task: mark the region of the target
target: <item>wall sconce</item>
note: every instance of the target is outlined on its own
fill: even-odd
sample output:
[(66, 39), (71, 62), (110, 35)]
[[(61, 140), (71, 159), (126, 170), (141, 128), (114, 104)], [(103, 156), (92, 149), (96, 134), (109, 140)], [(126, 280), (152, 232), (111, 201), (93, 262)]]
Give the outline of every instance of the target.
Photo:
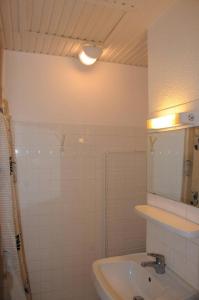
[(103, 50), (101, 46), (98, 46), (86, 44), (84, 45), (83, 46), (81, 52), (79, 54), (79, 58), (82, 63), (86, 65), (90, 65), (94, 64), (101, 55)]
[(182, 113), (175, 113), (155, 118), (150, 118), (152, 119), (147, 120), (147, 128), (150, 129), (160, 129), (169, 128), (182, 125), (197, 125), (195, 124), (199, 122), (199, 119), (197, 115), (191, 112), (184, 112)]

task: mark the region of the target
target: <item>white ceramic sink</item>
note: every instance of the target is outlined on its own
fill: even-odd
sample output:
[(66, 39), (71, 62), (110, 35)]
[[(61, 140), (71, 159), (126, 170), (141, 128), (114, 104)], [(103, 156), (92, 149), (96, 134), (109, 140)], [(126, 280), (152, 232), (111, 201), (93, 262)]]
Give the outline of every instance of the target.
[(144, 300), (199, 300), (199, 295), (195, 289), (194, 289), (170, 270), (166, 268), (165, 274), (156, 274), (153, 268), (145, 268), (140, 265), (141, 261), (153, 260), (144, 253), (140, 254), (136, 254), (102, 259), (94, 262), (93, 267), (94, 279), (96, 288), (101, 300), (133, 300), (135, 296), (142, 296)]

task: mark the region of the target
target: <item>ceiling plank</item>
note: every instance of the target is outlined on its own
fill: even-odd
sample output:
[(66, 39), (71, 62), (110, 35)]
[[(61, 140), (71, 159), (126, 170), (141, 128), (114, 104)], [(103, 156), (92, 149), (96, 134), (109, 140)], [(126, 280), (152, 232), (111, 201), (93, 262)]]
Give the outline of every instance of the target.
[(61, 54), (66, 42), (66, 39), (62, 38), (59, 38), (57, 44), (56, 49), (55, 47), (54, 55), (58, 55), (57, 56), (61, 55)]
[(71, 1), (67, 0), (64, 5), (61, 16), (60, 16), (56, 31), (56, 34), (62, 36), (64, 36), (66, 28), (75, 5), (75, 1)]
[(14, 50), (19, 51), (23, 50), (22, 49), (22, 48), (21, 33), (19, 32), (15, 32), (15, 34), (13, 34)]
[[(19, 30), (22, 31), (28, 30), (30, 28), (32, 20), (33, 8), (33, 0), (18, 0), (18, 15), (19, 21), (18, 19), (19, 25)], [(17, 30), (15, 27), (15, 31)]]
[(34, 0), (33, 3), (32, 14), (32, 18), (31, 25), (30, 27), (31, 31), (38, 32), (40, 31), (40, 28), (44, 12), (44, 6), (45, 0)]
[(64, 11), (65, 1), (63, 0), (53, 0), (56, 1), (53, 7), (53, 8), (50, 19), (48, 30), (46, 32), (51, 34), (55, 34), (59, 24), (59, 21), (62, 15), (63, 9)]
[(99, 5), (105, 6), (109, 8), (116, 8), (125, 12), (132, 11), (133, 8), (134, 10), (135, 0), (114, 0), (116, 1), (108, 0), (100, 0), (102, 1), (96, 0), (86, 0), (91, 3), (95, 3)]
[(85, 5), (85, 1), (82, 0), (80, 1), (75, 0), (74, 3), (73, 10), (72, 8), (70, 19), (68, 21), (67, 25), (65, 29), (64, 36), (73, 36), (76, 38), (78, 37), (75, 35), (75, 31), (77, 24), (78, 21), (81, 17), (81, 15)]
[(39, 30), (39, 32), (44, 33), (48, 33), (51, 20), (55, 4), (55, 0), (45, 0), (44, 3), (43, 7), (43, 11), (41, 20)]

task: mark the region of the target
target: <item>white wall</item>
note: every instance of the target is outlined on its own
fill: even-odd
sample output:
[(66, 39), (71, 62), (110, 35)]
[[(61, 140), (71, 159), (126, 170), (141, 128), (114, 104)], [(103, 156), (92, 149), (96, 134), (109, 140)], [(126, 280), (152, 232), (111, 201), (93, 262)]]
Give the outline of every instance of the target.
[[(156, 111), (180, 104), (186, 103), (194, 100), (199, 99), (199, 41), (198, 37), (199, 23), (199, 19), (198, 15), (199, 9), (199, 2), (196, 0), (180, 0), (162, 16), (157, 21), (151, 28), (148, 35), (148, 41), (149, 74), (149, 113), (152, 114)], [(192, 108), (192, 104), (189, 104), (175, 109), (180, 111)], [(195, 104), (198, 108), (199, 104)]]
[(76, 59), (36, 54), (29, 54), (9, 51), (5, 51), (4, 78), (4, 97), (9, 100), (11, 112), (14, 119), (20, 121), (46, 122), (65, 123), (117, 125), (144, 126), (147, 110), (147, 69), (137, 67), (106, 63), (100, 62), (89, 68), (84, 66)]
[[(196, 0), (178, 0), (175, 5), (159, 18), (149, 31), (149, 115), (162, 114), (166, 114), (170, 111), (184, 111), (195, 110), (199, 111), (199, 81), (199, 42), (198, 38), (199, 22), (199, 2)], [(182, 238), (163, 229), (159, 226), (154, 226), (149, 221), (147, 235), (147, 250), (160, 252), (165, 254), (167, 264), (176, 272), (196, 288), (199, 289), (199, 239), (190, 240)], [(157, 197), (153, 199), (149, 199), (149, 203), (153, 205), (158, 206), (180, 215), (193, 221), (199, 224), (199, 209), (182, 204)]]

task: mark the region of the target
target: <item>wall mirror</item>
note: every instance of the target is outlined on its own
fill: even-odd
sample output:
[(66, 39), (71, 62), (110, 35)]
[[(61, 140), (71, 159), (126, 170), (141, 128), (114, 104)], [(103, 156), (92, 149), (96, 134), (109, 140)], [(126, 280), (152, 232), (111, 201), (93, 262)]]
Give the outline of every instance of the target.
[(174, 130), (154, 132), (148, 134), (148, 191), (155, 194), (177, 201), (198, 207), (199, 207), (199, 127), (193, 127), (191, 128), (186, 128)]

